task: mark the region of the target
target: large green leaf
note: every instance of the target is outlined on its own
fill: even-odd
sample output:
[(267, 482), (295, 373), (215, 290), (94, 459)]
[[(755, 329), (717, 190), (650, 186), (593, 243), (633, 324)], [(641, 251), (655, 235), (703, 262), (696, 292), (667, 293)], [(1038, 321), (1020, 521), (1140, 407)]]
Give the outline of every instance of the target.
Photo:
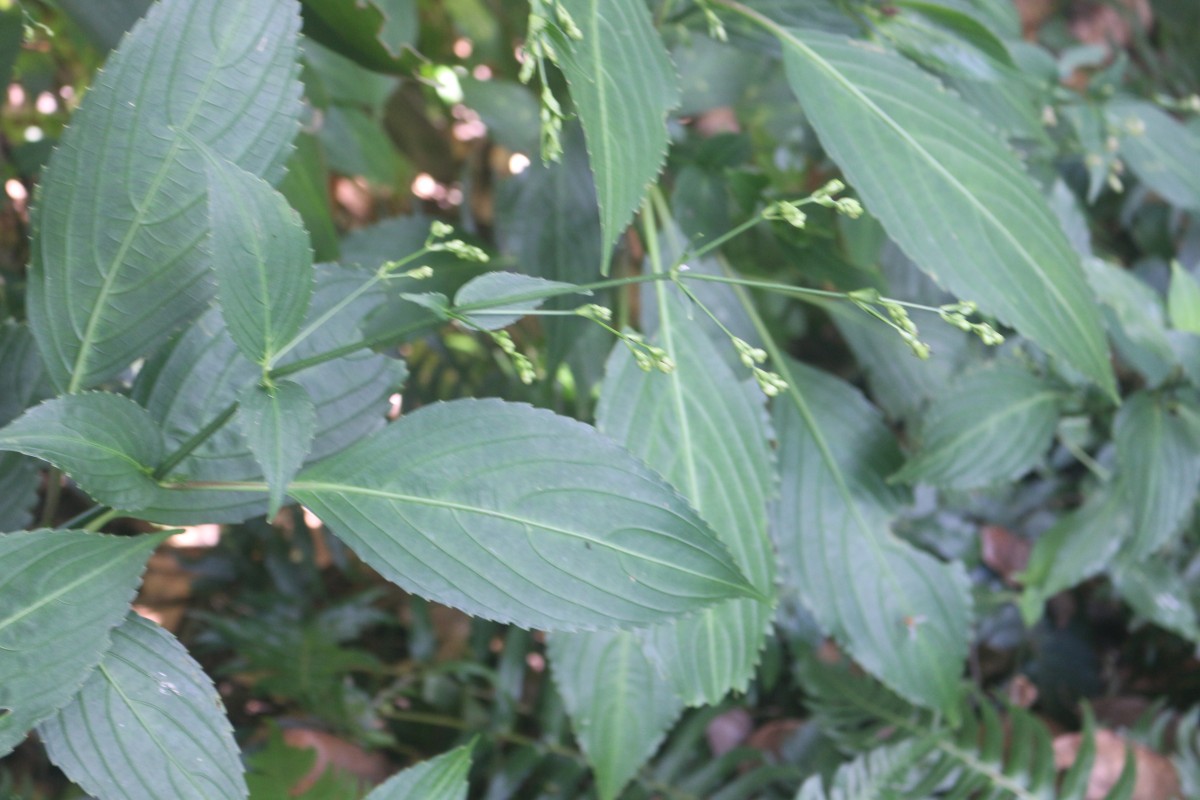
[(211, 244), (218, 283), (218, 298), (227, 329), (245, 357), (257, 364), (271, 365), (276, 354), (292, 339), (304, 321), (313, 289), (312, 250), (298, 214), (278, 191), (261, 179), (235, 165), (213, 157), (208, 160), (208, 204), (213, 234)]
[(304, 387), (290, 381), (280, 381), (269, 387), (252, 386), (241, 393), (238, 415), (241, 430), (251, 451), (261, 467), (269, 487), (269, 501), (268, 516), (273, 517), (283, 503), (287, 485), (302, 466), (312, 444), (316, 421), (316, 410)]
[(1123, 98), (1109, 102), (1104, 111), (1111, 129), (1120, 133), (1119, 154), (1141, 181), (1172, 204), (1194, 211), (1200, 211), (1200, 175), (1194, 167), (1200, 158), (1200, 134), (1170, 116), (1152, 103), (1142, 100)]
[(492, 400), (462, 400), (424, 408), (300, 474), (289, 493), (310, 508), (377, 571), (410, 591), (483, 617), (549, 630), (597, 629), (653, 623), (730, 597), (759, 595), (729, 562), (728, 554), (709, 528), (672, 489), (636, 459), (590, 427), (528, 406)]
[(32, 510), (37, 504), (40, 466), (38, 461), (18, 453), (6, 452), (0, 454), (0, 531), (14, 531), (26, 528), (33, 520)]
[(910, 482), (923, 481), (950, 488), (973, 488), (1016, 478), (1034, 466), (1045, 453), (1052, 441), (1058, 417), (1059, 394), (1052, 385), (1015, 363), (1004, 362), (979, 368), (963, 376), (936, 399), (923, 419), (920, 451), (896, 474), (895, 479)]
[(0, 385), (6, 388), (0, 395), (0, 426), (6, 425), (18, 416), (33, 403), (51, 395), (53, 390), (48, 384), (43, 363), (32, 335), (27, 326), (9, 320), (0, 325)]
[(63, 470), (97, 501), (125, 511), (136, 511), (150, 504), (159, 490), (150, 474), (164, 456), (163, 436), (155, 422), (144, 409), (126, 397), (109, 393), (90, 392), (63, 396), (34, 407), (0, 432), (0, 450), (20, 452), (46, 461)]
[[(642, 458), (682, 492), (730, 550), (737, 567), (764, 596), (774, 596), (775, 558), (767, 529), (767, 505), (775, 486), (764, 400), (753, 381), (738, 378), (701, 325), (664, 285), (657, 294), (658, 328), (655, 339), (677, 366), (669, 375), (643, 372), (625, 347), (614, 348), (597, 413), (597, 427)], [(757, 662), (773, 617), (773, 604), (739, 597), (705, 609), (699, 614), (642, 631), (647, 653), (687, 705), (719, 702), (730, 690), (745, 691)]]
[(465, 800), (469, 786), (467, 780), (471, 765), (471, 745), (466, 745), (423, 762), (400, 772), (378, 787), (367, 796), (366, 800)]
[(1139, 392), (1125, 401), (1113, 424), (1119, 480), (1133, 513), (1133, 526), (1127, 552), (1132, 559), (1142, 558), (1163, 546), (1177, 534), (1187, 515), (1193, 508), (1200, 483), (1200, 405), (1194, 397), (1184, 400), (1171, 396)]
[(305, 228), (309, 233), (315, 260), (324, 262), (337, 260), (340, 252), (337, 229), (334, 223), (329, 188), (329, 175), (324, 154), (317, 138), (309, 133), (302, 133), (296, 140), (296, 149), (288, 163), (286, 175), (278, 187), (289, 203), (299, 214)]
[(413, 0), (303, 0), (305, 35), (370, 69), (385, 72), (404, 72), (409, 68), (399, 59), (405, 47), (415, 43), (418, 30), (417, 3)]
[(876, 412), (854, 388), (817, 370), (792, 362), (781, 365), (790, 388), (775, 402), (774, 417), (782, 484), (773, 525), (786, 580), (820, 623), (864, 668), (909, 700), (954, 715), (961, 689), (959, 677), (966, 654), (972, 605), (968, 578), (960, 564), (945, 564), (892, 535), (887, 526), (903, 500), (901, 492), (885, 483), (901, 459), (895, 442)]
[(1021, 331), (1050, 353), (1070, 363), (1111, 395), (1116, 391), (1100, 322), (1075, 254), (1044, 200), (1017, 160), (969, 108), (905, 59), (870, 44), (813, 30), (791, 30), (773, 26), (782, 43), (789, 81), (822, 143), (890, 235), (918, 265), (959, 296), (979, 301), (980, 307)]
[[(183, 444), (237, 401), (241, 393), (261, 379), (261, 370), (242, 357), (221, 322), (219, 311), (213, 309), (191, 326), (172, 346), (146, 364), (135, 383), (134, 395), (162, 427), (170, 450)], [(364, 350), (300, 372), (290, 378), (305, 388), (316, 409), (316, 430), (307, 460), (312, 461), (335, 453), (383, 426), (389, 396), (400, 389), (406, 375), (404, 363)], [(283, 365), (359, 340), (359, 321), (384, 299), (382, 291), (371, 290), (345, 302), (372, 274), (362, 270), (327, 266), (320, 268), (306, 330), (319, 319), (329, 318), (279, 361)], [(165, 523), (238, 522), (267, 511), (267, 498), (236, 492), (220, 493), (176, 490), (160, 493), (152, 506), (142, 510), (142, 517)], [(238, 425), (226, 424), (172, 471), (174, 476), (194, 480), (254, 480), (264, 475)]]
[(558, 54), (585, 132), (599, 200), (602, 234), (602, 262), (607, 272), (608, 255), (665, 162), (668, 139), (665, 115), (680, 101), (677, 79), (664, 45), (655, 30), (646, 4), (640, 0), (562, 0), (583, 36), (577, 40), (563, 36), (558, 40)]
[(112, 633), (112, 645), (69, 703), (37, 727), (51, 760), (82, 788), (95, 796), (140, 800), (168, 798), (183, 800), (233, 800), (247, 796), (240, 754), (220, 698), (212, 682), (179, 641), (163, 628), (131, 612)]
[(577, 738), (595, 773), (598, 793), (602, 800), (614, 798), (661, 744), (671, 726), (684, 708), (684, 704), (658, 669), (647, 657), (636, 631), (597, 631), (584, 633), (557, 633), (549, 635), (547, 645), (552, 667), (552, 674), (571, 720)]
[(293, 0), (163, 0), (133, 30), (96, 79), (46, 169), (34, 218), (34, 248), (30, 269), (28, 318), (50, 372), (58, 387), (74, 392), (114, 376), (204, 307), (212, 296), (209, 255), (204, 246), (208, 231), (203, 158), (191, 142), (199, 142), (252, 173), (274, 181), (280, 177), (300, 111), (297, 54), (298, 8)]
[(74, 531), (38, 531), (7, 534), (0, 538), (0, 708), (9, 712), (0, 716), (0, 755), (6, 754), (25, 737), (28, 730), (69, 702), (110, 644), (110, 631), (124, 619), (148, 555), (168, 534), (120, 537)]
[(1103, 318), (1116, 350), (1123, 359), (1145, 376), (1151, 385), (1158, 385), (1169, 377), (1175, 361), (1174, 351), (1166, 330), (1162, 299), (1153, 288), (1125, 269), (1097, 258), (1085, 258), (1083, 263), (1088, 280), (1102, 305)]

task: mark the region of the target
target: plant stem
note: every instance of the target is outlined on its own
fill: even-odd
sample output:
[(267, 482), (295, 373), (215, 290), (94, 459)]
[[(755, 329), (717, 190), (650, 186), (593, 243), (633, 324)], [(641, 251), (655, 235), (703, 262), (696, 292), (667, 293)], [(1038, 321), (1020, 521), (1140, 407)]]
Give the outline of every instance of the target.
[(47, 474), (46, 490), (40, 525), (42, 527), (52, 527), (57, 513), (62, 491), (63, 471), (56, 467), (50, 469)]
[(98, 531), (108, 522), (120, 516), (120, 512), (114, 509), (107, 509), (83, 526), (82, 530), (94, 532)]
[(160, 480), (228, 422), (237, 410), (238, 404), (234, 401), (203, 428), (186, 441), (163, 461), (159, 465), (152, 475), (153, 479)]

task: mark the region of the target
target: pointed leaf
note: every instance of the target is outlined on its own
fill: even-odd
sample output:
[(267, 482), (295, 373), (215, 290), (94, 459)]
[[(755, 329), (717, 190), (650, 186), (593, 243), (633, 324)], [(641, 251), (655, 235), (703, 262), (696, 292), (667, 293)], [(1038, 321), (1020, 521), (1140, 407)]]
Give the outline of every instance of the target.
[(1011, 153), (967, 106), (902, 57), (869, 44), (817, 31), (777, 29), (790, 82), (824, 147), (844, 171), (847, 179), (888, 232), (919, 266), (960, 297), (978, 301), (981, 307), (1069, 363), (1110, 394), (1116, 392), (1100, 322), (1073, 250), (1042, 196)]
[(1166, 396), (1140, 392), (1125, 401), (1114, 422), (1114, 433), (1120, 482), (1133, 514), (1132, 538), (1127, 544), (1129, 555), (1135, 559), (1144, 557), (1160, 548), (1176, 535), (1195, 502), (1200, 483), (1200, 405), (1194, 397), (1189, 402)]
[[(178, 447), (231, 407), (241, 393), (261, 379), (261, 370), (242, 357), (223, 326), (218, 309), (213, 309), (194, 323), (173, 345), (148, 362), (135, 383), (134, 394), (163, 429), (169, 449)], [(292, 380), (304, 387), (316, 407), (316, 430), (308, 458), (310, 462), (330, 455), (384, 426), (389, 396), (401, 389), (406, 373), (403, 363), (365, 350), (297, 373)], [(321, 320), (325, 320), (279, 360), (282, 366), (359, 340), (359, 322), (384, 299), (382, 291), (368, 291), (345, 303), (372, 274), (365, 271), (326, 265), (318, 270), (317, 286), (305, 331)], [(153, 506), (142, 510), (142, 517), (163, 523), (238, 522), (267, 512), (267, 498), (241, 492), (174, 490), (160, 493)], [(226, 424), (172, 471), (174, 476), (199, 481), (260, 479), (263, 473), (238, 425)]]
[(126, 511), (136, 511), (151, 503), (159, 489), (151, 474), (164, 455), (163, 436), (147, 411), (126, 397), (108, 393), (90, 392), (56, 398), (31, 409), (0, 432), (0, 450), (16, 451), (47, 461), (67, 473), (98, 502)]
[(665, 115), (679, 103), (679, 91), (673, 66), (643, 0), (561, 0), (583, 35), (579, 40), (561, 36), (557, 45), (558, 54), (585, 132), (601, 210), (602, 260), (606, 274), (609, 253), (665, 163), (668, 140)]
[(471, 765), (471, 745), (465, 745), (404, 770), (391, 778), (368, 795), (366, 800), (465, 800), (469, 786), (467, 780)]
[(93, 85), (58, 146), (45, 173), (33, 220), (34, 240), (28, 295), (29, 320), (55, 384), (71, 392), (97, 385), (161, 342), (169, 332), (202, 310), (213, 294), (204, 242), (208, 229), (202, 159), (189, 141), (197, 141), (249, 171), (272, 180), (279, 179), (300, 111), (297, 54), (298, 12), (293, 0), (166, 0), (156, 5), (123, 41)]
[(6, 534), (0, 538), (0, 708), (9, 712), (0, 716), (0, 756), (8, 753), (25, 735), (28, 730), (66, 704), (104, 654), (110, 643), (110, 632), (126, 615), (148, 556), (169, 534), (121, 537), (75, 531), (38, 531)]
[(408, 67), (399, 59), (405, 47), (415, 43), (418, 31), (418, 18), (416, 0), (304, 0), (304, 34), (370, 69), (385, 72), (404, 72)]
[(796, 587), (800, 598), (821, 624), (868, 671), (910, 701), (955, 715), (960, 693), (960, 672), (966, 655), (972, 604), (968, 579), (960, 564), (946, 564), (896, 538), (887, 528), (903, 497), (884, 480), (896, 468), (900, 453), (877, 413), (856, 390), (833, 377), (790, 361), (783, 368), (790, 388), (775, 401), (774, 414), (782, 490), (774, 521), (780, 560), (787, 574), (785, 585)]
[(936, 399), (924, 418), (920, 451), (893, 478), (908, 482), (924, 481), (943, 487), (964, 489), (984, 486), (995, 482), (1014, 479), (1036, 465), (1051, 443), (1058, 418), (1059, 393), (1045, 381), (1015, 363), (1001, 363), (979, 368), (964, 376)]
[[(665, 286), (658, 294), (658, 330), (655, 339), (677, 366), (669, 375), (641, 371), (625, 347), (614, 348), (597, 413), (598, 426), (658, 471), (682, 492), (728, 547), (737, 566), (763, 595), (774, 596), (775, 556), (767, 531), (767, 503), (774, 485), (764, 398), (753, 383), (738, 378), (701, 326)], [(773, 604), (747, 599), (722, 601), (699, 614), (642, 631), (648, 655), (688, 705), (718, 703), (730, 690), (745, 691), (758, 660), (773, 614)]]
[[(573, 288), (573, 284), (556, 281), (510, 272), (489, 272), (472, 279), (460, 288), (456, 294), (454, 303), (455, 307), (487, 302), (489, 306), (519, 310), (516, 314), (498, 314), (491, 311), (463, 312), (464, 316), (472, 323), (485, 330), (495, 330), (509, 326), (523, 317), (523, 312), (533, 311), (540, 307), (549, 298), (524, 299), (529, 295), (546, 290), (559, 289), (568, 290)], [(581, 290), (578, 294), (591, 295), (591, 291)]]
[(218, 299), (227, 328), (244, 355), (256, 364), (271, 365), (276, 354), (298, 332), (306, 314), (313, 289), (312, 250), (298, 214), (288, 204), (285, 198), (262, 179), (217, 157), (207, 159), (208, 205), (212, 229), (211, 244), (218, 282)]
[(70, 702), (37, 728), (52, 761), (86, 791), (99, 797), (120, 797), (126, 800), (153, 800), (168, 797), (184, 800), (233, 800), (247, 795), (240, 754), (215, 685), (177, 639), (163, 628), (131, 612), (112, 634), (112, 645)]
[(462, 400), (423, 408), (337, 455), (302, 472), (290, 494), (310, 508), (369, 564), (405, 589), (479, 616), (549, 630), (597, 629), (657, 622), (728, 597), (757, 595), (735, 568), (707, 525), (665, 483), (629, 454), (587, 426), (532, 407), (493, 400)]
[(553, 633), (547, 639), (553, 679), (561, 694), (577, 738), (595, 773), (598, 792), (602, 800), (614, 798), (657, 749), (684, 707), (684, 703), (646, 656), (637, 633), (628, 631), (598, 631), (583, 633)]
[(269, 388), (251, 386), (241, 394), (238, 416), (240, 427), (250, 450), (261, 467), (270, 489), (268, 516), (273, 517), (283, 503), (287, 486), (303, 464), (312, 443), (316, 422), (316, 409), (306, 390), (298, 384), (288, 381), (282, 381)]
[(1171, 326), (1177, 330), (1200, 335), (1200, 283), (1195, 276), (1181, 267), (1176, 261), (1172, 266), (1171, 282), (1168, 297), (1168, 310)]

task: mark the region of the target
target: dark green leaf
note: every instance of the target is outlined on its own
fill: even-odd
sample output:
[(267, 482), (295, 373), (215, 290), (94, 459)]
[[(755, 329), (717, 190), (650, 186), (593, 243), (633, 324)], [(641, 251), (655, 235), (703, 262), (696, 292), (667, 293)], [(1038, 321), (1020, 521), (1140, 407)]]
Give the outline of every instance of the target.
[(0, 531), (16, 531), (26, 528), (33, 520), (32, 511), (37, 502), (40, 466), (38, 461), (18, 453), (6, 452), (0, 454)]
[(1000, 363), (982, 367), (963, 376), (936, 398), (923, 419), (920, 450), (893, 478), (907, 482), (923, 481), (950, 488), (976, 488), (1000, 481), (1015, 479), (1037, 464), (1050, 445), (1058, 418), (1059, 393), (1048, 383), (1015, 363)]
[(208, 203), (212, 229), (211, 245), (218, 283), (218, 298), (228, 332), (243, 354), (255, 364), (271, 366), (276, 355), (298, 331), (306, 315), (313, 288), (312, 251), (300, 218), (283, 196), (263, 180), (229, 162), (213, 157), (208, 160)]
[(0, 10), (0, 86), (7, 87), (10, 83), (13, 65), (20, 50), (23, 39), (23, 22), (22, 9), (18, 6), (13, 6)]
[(637, 460), (586, 425), (531, 407), (492, 400), (462, 400), (424, 408), (337, 455), (304, 471), (292, 485), (291, 494), (320, 517), (369, 564), (405, 589), (480, 616), (548, 630), (596, 629), (652, 623), (731, 597), (759, 595), (728, 562), (728, 556), (707, 525), (664, 483)]
[(599, 200), (602, 234), (602, 263), (606, 273), (609, 253), (665, 163), (668, 138), (665, 115), (680, 101), (677, 80), (668, 55), (652, 23), (648, 9), (642, 0), (561, 0), (582, 33), (582, 40), (561, 37), (557, 51), (585, 132)]
[[(539, 108), (537, 99), (527, 87), (515, 82), (494, 79), (483, 81), (470, 77), (460, 79), (464, 104), (477, 112), (487, 128), (490, 137), (497, 143), (515, 152), (533, 155), (539, 151)], [(504, 210), (498, 206), (497, 212)]]
[(399, 72), (407, 69), (399, 59), (405, 47), (415, 44), (418, 30), (417, 6), (415, 0), (304, 0), (304, 33), (324, 45), (370, 69), (382, 72)]
[(312, 444), (316, 421), (316, 409), (304, 387), (289, 381), (281, 381), (270, 387), (251, 386), (241, 393), (238, 415), (240, 428), (250, 450), (261, 467), (270, 489), (268, 516), (273, 518), (283, 503), (288, 484), (302, 466)]
[(10, 712), (0, 716), (0, 755), (6, 754), (25, 737), (26, 731), (67, 704), (109, 647), (111, 630), (124, 619), (150, 552), (167, 537), (167, 533), (134, 537), (120, 537), (76, 531), (36, 531), (0, 535), (0, 708)]
[[(491, 311), (463, 312), (463, 316), (472, 323), (485, 330), (496, 330), (511, 325), (523, 317), (524, 313), (539, 308), (547, 298), (527, 300), (522, 298), (529, 294), (554, 289), (570, 290), (574, 288), (573, 284), (561, 282), (510, 272), (489, 272), (474, 278), (461, 287), (455, 296), (454, 306), (462, 306), (481, 303), (504, 309), (514, 309), (516, 313), (498, 314)], [(590, 295), (591, 291), (581, 290), (575, 294)]]
[(1073, 365), (1112, 396), (1116, 391), (1098, 315), (1074, 253), (1039, 191), (1015, 158), (969, 109), (905, 59), (868, 44), (812, 30), (792, 31), (779, 28), (789, 80), (824, 145), (868, 207), (910, 257), (946, 287), (1010, 324), (1054, 355)]
[(155, 800), (168, 797), (183, 800), (233, 800), (247, 797), (240, 754), (220, 698), (212, 682), (177, 639), (157, 625), (132, 613), (112, 633), (112, 644), (97, 667), (67, 705), (37, 727), (51, 760), (82, 788), (99, 797), (120, 797), (126, 800)]
[(972, 605), (968, 579), (960, 564), (945, 564), (895, 537), (887, 527), (904, 497), (885, 480), (898, 467), (899, 455), (895, 442), (873, 408), (851, 387), (819, 371), (791, 362), (782, 366), (790, 388), (775, 401), (774, 416), (782, 483), (773, 525), (786, 581), (821, 624), (863, 667), (908, 700), (955, 715), (961, 691), (959, 676), (966, 653)]
[(157, 425), (145, 409), (123, 396), (108, 393), (90, 392), (56, 398), (31, 409), (0, 432), (0, 450), (15, 451), (47, 461), (67, 473), (98, 502), (126, 511), (139, 511), (152, 502), (158, 490), (151, 474), (164, 455), (163, 435)]
[(596, 631), (584, 633), (554, 633), (546, 640), (554, 681), (561, 694), (577, 738), (595, 773), (598, 793), (602, 800), (614, 798), (658, 748), (685, 705), (653, 662), (646, 655), (636, 631)]
[(0, 426), (6, 425), (18, 416), (32, 404), (53, 394), (49, 385), (44, 366), (33, 337), (27, 326), (9, 320), (0, 325), (0, 383), (5, 389), (0, 395)]
[(99, 49), (106, 51), (115, 48), (122, 37), (149, 8), (153, 0), (56, 0), (58, 4), (84, 32)]
[(465, 800), (469, 788), (467, 778), (471, 765), (471, 745), (466, 745), (403, 770), (378, 787), (367, 796), (366, 800)]
[(1129, 557), (1121, 559), (1110, 572), (1115, 588), (1136, 613), (1154, 623), (1195, 643), (1200, 643), (1200, 622), (1195, 605), (1191, 599), (1191, 588), (1184, 577), (1166, 563)]
[(296, 34), (299, 22), (295, 5), (288, 0), (166, 0), (156, 5), (126, 38), (88, 92), (46, 170), (33, 220), (34, 240), (28, 295), (29, 322), (55, 384), (73, 393), (114, 376), (203, 309), (212, 296), (211, 259), (203, 246), (209, 230), (202, 157), (189, 142), (199, 142), (250, 172), (274, 181), (280, 177), (300, 111)]
[(1117, 451), (1118, 479), (1133, 514), (1132, 538), (1126, 544), (1128, 555), (1135, 560), (1149, 555), (1174, 538), (1194, 504), (1200, 483), (1200, 404), (1194, 396), (1184, 400), (1169, 396), (1139, 392), (1125, 401), (1114, 422), (1114, 438)]
[(309, 232), (315, 260), (323, 262), (336, 261), (339, 256), (338, 233), (333, 221), (329, 193), (329, 178), (319, 141), (312, 134), (304, 133), (296, 139), (296, 149), (288, 163), (287, 174), (279, 185), (279, 190), (300, 215), (304, 228)]

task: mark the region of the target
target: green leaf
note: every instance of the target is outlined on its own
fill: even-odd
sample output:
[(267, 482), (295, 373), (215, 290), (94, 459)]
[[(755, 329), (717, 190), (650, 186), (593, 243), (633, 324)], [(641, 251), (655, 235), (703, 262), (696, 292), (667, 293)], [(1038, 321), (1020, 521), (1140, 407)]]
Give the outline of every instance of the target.
[[(163, 429), (169, 450), (178, 447), (232, 406), (243, 391), (261, 381), (261, 369), (243, 358), (222, 324), (218, 309), (212, 309), (184, 332), (175, 343), (146, 364), (135, 383), (134, 395)], [(316, 430), (308, 459), (314, 461), (337, 452), (384, 426), (389, 396), (400, 389), (406, 376), (404, 363), (364, 350), (297, 373), (291, 379), (305, 388), (316, 409)], [(321, 319), (326, 320), (279, 361), (281, 365), (355, 342), (360, 338), (358, 327), (363, 317), (385, 299), (382, 290), (372, 290), (345, 302), (372, 274), (362, 270), (325, 265), (317, 271), (317, 285), (305, 330)], [(152, 506), (141, 511), (142, 518), (173, 524), (208, 522), (237, 522), (267, 512), (267, 498), (240, 493), (174, 489), (160, 492)], [(226, 424), (172, 471), (172, 477), (197, 481), (256, 480), (263, 474), (238, 425)]]
[(1173, 632), (1195, 643), (1200, 643), (1200, 618), (1191, 597), (1192, 591), (1185, 578), (1168, 564), (1158, 561), (1148, 561), (1131, 557), (1121, 559), (1109, 572), (1115, 588), (1136, 613), (1165, 629)]
[(866, 43), (811, 30), (789, 30), (773, 26), (783, 45), (787, 76), (822, 143), (890, 235), (919, 266), (960, 297), (978, 301), (983, 309), (1031, 338), (1050, 353), (1069, 362), (1113, 397), (1116, 390), (1099, 319), (1073, 250), (1036, 187), (1015, 158), (974, 113), (925, 74), (899, 56)]
[(101, 51), (108, 51), (116, 47), (122, 37), (149, 8), (152, 0), (110, 0), (101, 4), (93, 0), (57, 0), (57, 4)]
[(553, 633), (546, 639), (554, 681), (562, 697), (578, 741), (595, 773), (597, 788), (601, 800), (613, 799), (658, 748), (685, 705), (646, 654), (636, 631), (598, 631), (584, 633)]
[(817, 621), (868, 671), (910, 701), (956, 716), (961, 689), (959, 677), (966, 654), (972, 605), (968, 579), (960, 563), (945, 564), (894, 536), (887, 527), (904, 497), (885, 480), (898, 466), (899, 454), (893, 438), (875, 411), (854, 388), (828, 375), (793, 361), (779, 365), (790, 388), (774, 402), (774, 415), (782, 493), (772, 522), (787, 586), (794, 587)]
[(19, 6), (14, 5), (0, 10), (0, 85), (9, 86), (13, 66), (21, 47), (23, 39), (23, 15), (22, 10)]
[[(496, 330), (509, 326), (522, 318), (525, 312), (537, 310), (548, 298), (524, 299), (527, 295), (543, 291), (556, 289), (569, 290), (575, 288), (573, 284), (510, 272), (489, 272), (470, 280), (456, 292), (454, 306), (461, 306), (482, 303), (505, 309), (513, 309), (518, 313), (498, 314), (491, 311), (463, 312), (463, 316), (473, 324), (485, 330)], [(591, 291), (581, 290), (577, 294), (590, 295)]]
[(643, 0), (561, 0), (583, 34), (580, 40), (560, 36), (556, 48), (585, 132), (601, 213), (603, 271), (607, 273), (609, 253), (665, 163), (668, 140), (665, 115), (680, 102), (677, 77)]
[(0, 716), (0, 755), (6, 754), (23, 739), (28, 730), (69, 702), (110, 645), (110, 631), (124, 619), (150, 552), (169, 534), (121, 537), (75, 531), (37, 531), (0, 535), (0, 708), (9, 712)]
[[(735, 374), (697, 319), (689, 319), (689, 310), (661, 283), (657, 294), (658, 330), (654, 338), (676, 365), (668, 375), (641, 371), (625, 347), (614, 348), (597, 412), (597, 426), (652, 467), (682, 492), (730, 551), (736, 566), (763, 596), (774, 598), (775, 557), (767, 528), (767, 504), (774, 491), (773, 462), (768, 444), (770, 437), (763, 396), (754, 383)], [(696, 615), (640, 631), (648, 655), (687, 705), (718, 703), (730, 690), (745, 691), (757, 664), (773, 615), (773, 603), (740, 598), (713, 605)]]
[[(464, 104), (478, 113), (482, 121), (487, 127), (489, 137), (497, 143), (515, 152), (529, 154), (539, 152), (539, 107), (537, 99), (526, 86), (516, 82), (494, 79), (483, 81), (468, 76), (460, 78)], [(504, 210), (497, 206), (497, 214)], [(593, 190), (592, 201), (594, 206), (595, 198)]]
[(1176, 358), (1165, 326), (1162, 300), (1155, 290), (1127, 270), (1097, 258), (1086, 258), (1083, 263), (1089, 282), (1101, 303), (1106, 326), (1118, 353), (1153, 385), (1160, 384), (1169, 377)]
[(409, 69), (399, 58), (406, 47), (416, 43), (419, 22), (415, 0), (303, 0), (304, 22), (304, 34), (365, 67), (379, 72), (402, 72)]
[[(264, 747), (248, 757), (246, 780), (249, 787), (251, 800), (276, 800), (290, 796), (294, 787), (307, 776), (318, 763), (318, 751), (313, 748), (290, 747), (285, 741), (278, 727), (270, 725), (269, 739)], [(304, 800), (358, 800), (361, 796), (361, 781), (355, 776), (335, 768), (324, 769), (320, 776), (303, 794)]]
[(920, 450), (892, 479), (911, 483), (921, 481), (948, 488), (969, 489), (1017, 478), (1036, 465), (1051, 443), (1058, 418), (1059, 394), (1052, 385), (1015, 363), (999, 363), (978, 368), (963, 376), (937, 398), (924, 417)]
[(1189, 272), (1183, 269), (1178, 262), (1173, 262), (1172, 267), (1171, 281), (1168, 296), (1168, 312), (1172, 327), (1177, 330), (1200, 335), (1200, 282)]
[(37, 505), (40, 470), (39, 461), (24, 456), (18, 453), (5, 452), (0, 454), (0, 531), (16, 531), (26, 528), (33, 520), (32, 509)]
[(0, 386), (6, 387), (4, 392), (0, 393), (0, 426), (6, 425), (18, 416), (32, 404), (51, 395), (53, 390), (48, 384), (45, 368), (33, 337), (27, 326), (7, 320), (0, 327)]
[(131, 612), (112, 633), (112, 644), (97, 667), (67, 705), (37, 727), (51, 760), (84, 790), (99, 797), (119, 797), (128, 800), (155, 800), (168, 797), (183, 800), (233, 800), (248, 796), (239, 751), (215, 685), (178, 640), (163, 628)]
[(592, 629), (647, 624), (701, 608), (723, 598), (758, 595), (732, 565), (714, 534), (674, 491), (631, 455), (585, 425), (532, 407), (493, 400), (461, 400), (424, 408), (385, 428), (382, 432), (301, 473), (290, 490), (376, 570), (405, 589), (478, 616), (548, 630)]
[(321, 147), (316, 137), (304, 132), (296, 140), (296, 149), (288, 163), (286, 175), (278, 186), (289, 204), (299, 212), (304, 227), (310, 234), (314, 257), (318, 261), (336, 261), (339, 256), (338, 233), (333, 221), (328, 185), (329, 177)]
[(125, 397), (109, 393), (89, 392), (55, 398), (31, 409), (0, 432), (0, 450), (20, 452), (46, 461), (63, 470), (97, 501), (121, 510), (136, 511), (150, 504), (159, 489), (151, 474), (164, 455), (163, 435), (145, 409)]
[(1117, 455), (1118, 479), (1133, 513), (1131, 538), (1127, 543), (1127, 554), (1134, 559), (1145, 557), (1173, 539), (1193, 507), (1200, 484), (1200, 404), (1193, 395), (1184, 400), (1170, 396), (1140, 392), (1125, 400), (1114, 422), (1114, 438)]
[(1194, 166), (1200, 158), (1200, 135), (1148, 101), (1123, 98), (1110, 102), (1104, 110), (1110, 128), (1120, 134), (1119, 154), (1141, 181), (1172, 204), (1194, 211), (1200, 211), (1200, 178)]
[(114, 376), (203, 309), (212, 296), (211, 261), (204, 244), (209, 230), (202, 159), (191, 142), (198, 142), (250, 172), (275, 182), (281, 175), (300, 110), (296, 36), (299, 20), (293, 0), (166, 0), (156, 5), (125, 39), (88, 92), (46, 170), (33, 220), (34, 240), (29, 283), (27, 316), (55, 385), (72, 393)]
[(467, 777), (470, 770), (472, 745), (468, 744), (403, 770), (378, 787), (367, 796), (366, 800), (465, 800), (468, 789)]
[(274, 517), (283, 503), (288, 484), (302, 466), (312, 444), (316, 422), (316, 409), (304, 387), (289, 381), (281, 381), (270, 387), (251, 386), (241, 393), (238, 415), (239, 424), (250, 450), (261, 467), (270, 489), (268, 517)]
[(218, 298), (226, 327), (244, 355), (256, 364), (271, 365), (277, 352), (296, 335), (305, 317), (313, 290), (312, 250), (299, 217), (283, 196), (263, 180), (232, 164), (212, 157), (208, 161), (208, 205), (212, 228), (211, 245), (218, 283)]

